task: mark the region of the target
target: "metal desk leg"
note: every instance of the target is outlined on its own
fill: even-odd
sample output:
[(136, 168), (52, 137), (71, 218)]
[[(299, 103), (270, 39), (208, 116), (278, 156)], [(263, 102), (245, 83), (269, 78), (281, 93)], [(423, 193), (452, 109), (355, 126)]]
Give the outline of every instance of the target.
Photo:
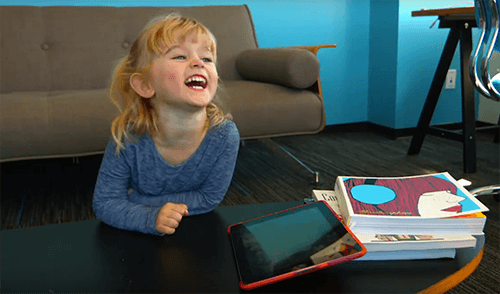
[(475, 107), (475, 102), (474, 87), (469, 75), (469, 60), (472, 49), (472, 39), (471, 28), (466, 22), (463, 28), (460, 29), (460, 48), (461, 70), (461, 75), (462, 109), (463, 137), (463, 155), (464, 173), (476, 173), (476, 130)]
[[(495, 143), (499, 143), (500, 139), (500, 128), (498, 128), (498, 129), (495, 136), (494, 141)], [(497, 124), (498, 125), (500, 125), (500, 116), (499, 114), (499, 118)]]
[(446, 78), (447, 73), (452, 61), (459, 40), (460, 34), (458, 28), (451, 28), (446, 42), (437, 68), (427, 97), (418, 123), (416, 132), (413, 137), (409, 148), (408, 155), (415, 155), (419, 153), (424, 140), (427, 129), (429, 126), (433, 115), (442, 89)]

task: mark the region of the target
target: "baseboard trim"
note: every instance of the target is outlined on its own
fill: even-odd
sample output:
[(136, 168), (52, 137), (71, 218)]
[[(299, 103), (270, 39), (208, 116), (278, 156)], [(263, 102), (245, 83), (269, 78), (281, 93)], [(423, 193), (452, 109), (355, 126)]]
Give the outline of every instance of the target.
[[(392, 139), (396, 139), (400, 137), (413, 136), (416, 131), (416, 127), (414, 128), (396, 129), (385, 126), (380, 125), (369, 122), (362, 122), (358, 123), (352, 123), (336, 125), (328, 125), (324, 128), (323, 132), (331, 133), (340, 132), (359, 132), (374, 131), (386, 136)], [(498, 125), (480, 121), (476, 121), (476, 132), (490, 131), (494, 131), (498, 132)], [(431, 125), (435, 127), (439, 127), (451, 130), (460, 130), (462, 127), (462, 123), (448, 123), (450, 124), (435, 125)]]
[(335, 125), (328, 125), (324, 128), (323, 132), (329, 133), (342, 132), (359, 132), (374, 131), (393, 139), (400, 138), (398, 137), (412, 136), (417, 128), (395, 129), (388, 127), (376, 124), (369, 122), (361, 122), (359, 123), (354, 123)]

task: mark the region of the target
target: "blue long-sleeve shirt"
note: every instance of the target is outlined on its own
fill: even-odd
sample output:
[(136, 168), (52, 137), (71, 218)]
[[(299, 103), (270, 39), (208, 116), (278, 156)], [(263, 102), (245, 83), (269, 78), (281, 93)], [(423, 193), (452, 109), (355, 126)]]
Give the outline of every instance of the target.
[(181, 164), (173, 166), (167, 163), (159, 153), (153, 140), (148, 134), (139, 135), (137, 143), (127, 142), (124, 149), (120, 150), (120, 156), (116, 155), (116, 144), (110, 140), (105, 151), (99, 172), (94, 192), (93, 207), (97, 218), (106, 223), (117, 228), (157, 235), (163, 235), (156, 231), (155, 224), (158, 213), (161, 207), (168, 202), (182, 203), (188, 206), (189, 215), (203, 214), (213, 210), (222, 200), (229, 187), (234, 172), (239, 146), (240, 137), (235, 124), (230, 121), (221, 125), (210, 128), (200, 146), (188, 160)]

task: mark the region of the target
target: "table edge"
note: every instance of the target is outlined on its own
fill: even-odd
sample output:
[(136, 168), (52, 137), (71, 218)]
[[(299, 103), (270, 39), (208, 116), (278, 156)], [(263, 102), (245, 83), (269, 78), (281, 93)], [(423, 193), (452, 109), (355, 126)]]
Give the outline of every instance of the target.
[(413, 17), (420, 16), (432, 16), (453, 15), (464, 15), (475, 14), (475, 8), (474, 6), (470, 6), (468, 7), (448, 8), (432, 9), (428, 9), (422, 10), (412, 11), (412, 15)]
[(426, 294), (445, 293), (451, 289), (456, 286), (472, 274), (472, 273), (478, 266), (484, 254), (484, 246), (477, 256), (473, 260), (463, 267), (458, 271), (435, 284), (422, 291), (418, 292), (418, 294)]

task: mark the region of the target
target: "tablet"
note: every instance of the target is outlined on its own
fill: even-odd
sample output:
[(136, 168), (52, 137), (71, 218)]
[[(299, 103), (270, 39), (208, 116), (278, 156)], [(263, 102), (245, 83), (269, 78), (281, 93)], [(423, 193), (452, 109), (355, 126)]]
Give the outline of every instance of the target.
[(318, 201), (233, 225), (227, 228), (231, 239), (233, 250), (240, 279), (240, 287), (247, 290), (315, 271), (361, 257), (366, 253), (366, 248), (348, 228), (344, 226), (338, 217), (325, 201)]

